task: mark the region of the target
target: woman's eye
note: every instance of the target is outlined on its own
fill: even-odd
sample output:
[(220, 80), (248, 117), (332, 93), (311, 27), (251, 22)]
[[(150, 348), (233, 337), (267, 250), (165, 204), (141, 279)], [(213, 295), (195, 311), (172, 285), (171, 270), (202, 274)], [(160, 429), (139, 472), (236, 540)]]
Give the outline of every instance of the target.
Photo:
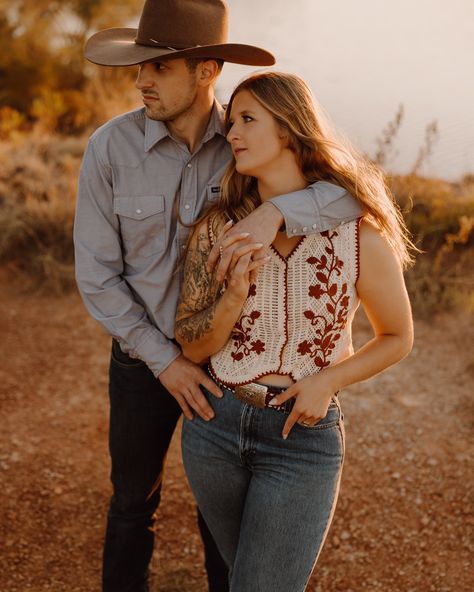
[(243, 121), (246, 123), (253, 121), (253, 118), (251, 116), (245, 115), (243, 117)]

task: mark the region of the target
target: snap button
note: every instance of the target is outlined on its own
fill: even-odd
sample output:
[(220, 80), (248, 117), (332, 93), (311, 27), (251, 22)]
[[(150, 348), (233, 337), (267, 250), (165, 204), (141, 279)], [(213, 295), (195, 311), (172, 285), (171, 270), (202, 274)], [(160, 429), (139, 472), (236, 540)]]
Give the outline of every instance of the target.
[(187, 168), (192, 168), (192, 164), (190, 163), (188, 163), (187, 166)]
[(190, 208), (190, 205), (189, 204), (185, 204), (184, 208), (187, 210), (191, 209)]
[(312, 227), (313, 229), (317, 229), (317, 224), (313, 224)]
[(304, 232), (306, 232), (308, 230), (307, 227), (303, 227), (302, 230)]
[(143, 213), (142, 212), (142, 210), (140, 209), (136, 209), (136, 213), (139, 214)]

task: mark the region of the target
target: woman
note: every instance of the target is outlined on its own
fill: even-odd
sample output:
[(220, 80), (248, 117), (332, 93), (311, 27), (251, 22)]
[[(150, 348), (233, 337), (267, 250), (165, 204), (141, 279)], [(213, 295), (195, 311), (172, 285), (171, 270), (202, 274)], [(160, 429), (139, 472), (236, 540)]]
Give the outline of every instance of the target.
[[(183, 457), (188, 479), (199, 506), (230, 569), (231, 592), (296, 592), (304, 590), (326, 537), (336, 504), (344, 452), (344, 433), (338, 393), (343, 387), (369, 378), (407, 355), (412, 346), (412, 320), (401, 268), (410, 262), (410, 244), (401, 216), (389, 197), (381, 175), (369, 162), (336, 140), (322, 120), (306, 85), (296, 76), (271, 72), (252, 76), (235, 89), (227, 110), (228, 139), (235, 157), (222, 183), (222, 198), (197, 225), (189, 243), (184, 272), (185, 276), (177, 314), (176, 335), (185, 355), (199, 364), (209, 359), (209, 372), (224, 393), (223, 399), (208, 398), (216, 417), (208, 423), (197, 417), (183, 425)], [(363, 218), (319, 234), (296, 237), (279, 232), (266, 257), (261, 256), (262, 245), (250, 243), (248, 236), (228, 234), (233, 220), (241, 219), (260, 203), (276, 195), (301, 189), (318, 180), (337, 184), (357, 197), (366, 212)], [(351, 342), (351, 322), (360, 300), (373, 327), (374, 337), (354, 354)], [(232, 270), (222, 286), (206, 270), (207, 256), (216, 243), (222, 252), (232, 251)]]

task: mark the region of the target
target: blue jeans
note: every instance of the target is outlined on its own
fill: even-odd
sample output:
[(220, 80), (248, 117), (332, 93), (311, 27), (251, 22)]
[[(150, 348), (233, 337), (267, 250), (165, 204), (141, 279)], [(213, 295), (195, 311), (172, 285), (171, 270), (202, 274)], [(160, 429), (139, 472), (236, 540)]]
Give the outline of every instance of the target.
[(196, 417), (193, 421), (184, 420), (182, 436), (183, 460), (188, 479), (201, 511), (230, 570), (230, 592), (299, 592), (305, 589), (330, 526), (337, 499), (344, 455), (344, 434), (342, 416), (336, 396), (331, 404), (326, 417), (312, 428), (295, 424), (286, 441), (280, 436), (288, 414), (272, 409), (261, 409), (242, 403), (228, 389), (224, 389), (224, 397), (218, 400), (208, 394), (208, 399), (217, 416), (208, 423)]
[[(103, 558), (103, 592), (146, 592), (148, 588), (148, 566), (153, 551), (154, 535), (151, 530), (161, 494), (161, 483), (165, 458), (174, 429), (182, 411), (175, 399), (166, 390), (144, 363), (123, 353), (114, 340), (112, 350), (109, 374), (110, 416), (109, 445), (112, 463), (111, 478), (113, 490), (108, 516)], [(204, 521), (198, 514), (198, 522), (205, 549), (206, 561), (210, 592), (228, 592), (228, 570), (218, 551)]]

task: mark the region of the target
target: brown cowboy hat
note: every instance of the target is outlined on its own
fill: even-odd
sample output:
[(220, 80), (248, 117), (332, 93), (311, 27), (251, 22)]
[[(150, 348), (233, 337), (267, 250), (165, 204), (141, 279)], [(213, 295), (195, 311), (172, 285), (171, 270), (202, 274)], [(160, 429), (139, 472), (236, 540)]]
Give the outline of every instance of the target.
[(88, 40), (85, 47), (85, 57), (93, 63), (110, 66), (125, 66), (167, 59), (182, 58), (213, 58), (235, 63), (260, 66), (267, 66), (275, 63), (275, 57), (264, 49), (248, 45), (227, 43), (228, 31), (228, 9), (224, 0), (146, 0), (140, 20), (138, 29), (132, 28), (115, 28), (99, 31)]

